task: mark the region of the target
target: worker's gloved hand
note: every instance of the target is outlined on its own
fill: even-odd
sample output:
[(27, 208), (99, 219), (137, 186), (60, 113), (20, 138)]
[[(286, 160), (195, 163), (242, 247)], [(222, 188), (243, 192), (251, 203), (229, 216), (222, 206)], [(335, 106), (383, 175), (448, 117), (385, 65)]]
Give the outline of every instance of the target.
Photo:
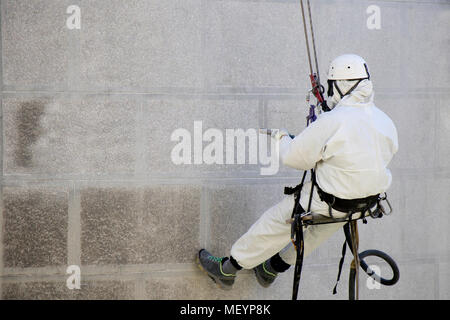
[(285, 129), (273, 129), (271, 133), (271, 137), (278, 141), (282, 139), (282, 137), (287, 136), (289, 137), (290, 136), (288, 131)]

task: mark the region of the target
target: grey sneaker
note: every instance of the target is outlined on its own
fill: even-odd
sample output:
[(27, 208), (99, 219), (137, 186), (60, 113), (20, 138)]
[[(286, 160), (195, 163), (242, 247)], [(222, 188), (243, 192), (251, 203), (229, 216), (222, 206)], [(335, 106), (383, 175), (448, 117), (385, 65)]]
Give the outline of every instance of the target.
[(236, 274), (234, 273), (225, 273), (223, 270), (223, 264), (228, 258), (224, 257), (223, 258), (212, 256), (206, 249), (201, 249), (197, 257), (197, 262), (201, 270), (205, 272), (221, 289), (228, 290), (232, 289), (235, 280)]
[(262, 263), (253, 269), (255, 273), (258, 283), (265, 288), (269, 287), (275, 280), (278, 274), (278, 273), (273, 270), (267, 263), (270, 260), (266, 260), (266, 261)]

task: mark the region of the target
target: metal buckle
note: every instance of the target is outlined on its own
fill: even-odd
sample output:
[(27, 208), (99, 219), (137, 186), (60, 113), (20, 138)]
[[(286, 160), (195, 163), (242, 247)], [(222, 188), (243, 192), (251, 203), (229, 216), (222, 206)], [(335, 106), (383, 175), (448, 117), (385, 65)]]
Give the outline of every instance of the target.
[[(387, 196), (386, 192), (384, 192), (384, 196), (379, 198), (378, 206), (380, 206), (383, 214), (388, 215), (392, 214), (393, 210), (393, 209), (388, 199), (387, 200)], [(383, 205), (380, 204), (381, 201), (385, 201), (387, 204), (389, 208), (389, 212), (386, 211)]]
[(370, 207), (369, 209), (368, 207), (367, 211), (368, 211), (370, 216), (375, 219), (380, 217), (380, 212), (381, 214), (384, 210), (380, 204), (378, 203), (376, 208), (373, 212)]
[[(304, 220), (302, 219), (307, 216), (312, 214), (312, 212), (305, 212), (301, 214), (300, 215), (300, 220)], [(284, 222), (286, 222), (286, 224), (292, 224), (295, 220), (296, 218), (295, 217), (293, 218), (288, 219)]]

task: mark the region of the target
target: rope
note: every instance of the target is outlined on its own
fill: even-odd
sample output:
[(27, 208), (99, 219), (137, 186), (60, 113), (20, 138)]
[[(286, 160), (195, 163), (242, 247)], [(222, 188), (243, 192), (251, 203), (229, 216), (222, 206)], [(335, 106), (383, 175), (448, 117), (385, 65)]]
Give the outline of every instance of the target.
[(318, 82), (320, 85), (320, 78), (319, 67), (318, 62), (316, 49), (314, 32), (312, 18), (311, 11), (310, 0), (307, 0), (309, 16), (310, 27), (311, 31), (311, 36), (313, 47), (314, 56), (316, 68), (316, 73)]
[[(313, 70), (311, 58), (310, 48), (309, 43), (309, 39), (307, 30), (306, 23), (304, 8), (303, 0), (300, 0), (302, 15), (303, 24), (307, 50), (308, 59), (310, 71), (310, 74), (313, 74)], [(309, 4), (309, 0), (308, 1), (308, 6)]]

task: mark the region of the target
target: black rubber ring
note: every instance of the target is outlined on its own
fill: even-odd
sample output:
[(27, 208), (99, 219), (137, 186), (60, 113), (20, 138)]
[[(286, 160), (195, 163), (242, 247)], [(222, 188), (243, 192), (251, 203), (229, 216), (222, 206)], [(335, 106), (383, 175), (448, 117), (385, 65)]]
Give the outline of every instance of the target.
[[(361, 268), (371, 277), (376, 281), (382, 284), (387, 286), (391, 286), (397, 283), (399, 279), (400, 275), (399, 269), (397, 265), (393, 259), (387, 254), (381, 251), (371, 249), (373, 250), (368, 250), (364, 251), (359, 254)], [(369, 256), (376, 256), (382, 259), (388, 263), (391, 268), (393, 272), (393, 277), (390, 279), (386, 279), (375, 274), (369, 274), (368, 271), (369, 267), (363, 259)]]

